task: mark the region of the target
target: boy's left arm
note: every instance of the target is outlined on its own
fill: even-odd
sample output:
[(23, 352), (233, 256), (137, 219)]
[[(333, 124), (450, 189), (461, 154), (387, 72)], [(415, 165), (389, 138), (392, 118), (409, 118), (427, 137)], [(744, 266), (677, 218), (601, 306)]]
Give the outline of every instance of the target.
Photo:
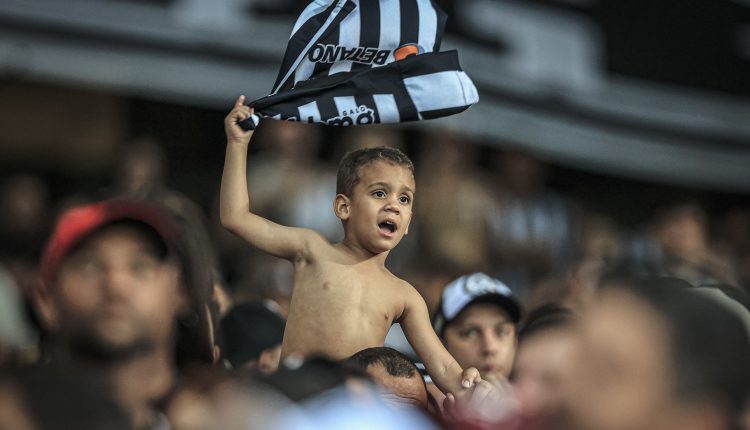
[(445, 348), (431, 325), (428, 309), (421, 295), (410, 285), (406, 284), (408, 286), (403, 311), (399, 321), (409, 342), (423, 362), (427, 371), (437, 386), (442, 392), (458, 394), (481, 380), (478, 370), (474, 368), (463, 370), (459, 364)]

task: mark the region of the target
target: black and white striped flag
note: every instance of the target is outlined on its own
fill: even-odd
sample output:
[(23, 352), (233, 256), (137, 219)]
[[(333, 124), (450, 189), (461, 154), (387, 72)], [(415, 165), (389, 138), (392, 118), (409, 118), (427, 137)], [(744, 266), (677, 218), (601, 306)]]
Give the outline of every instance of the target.
[(257, 114), (240, 124), (249, 129), (257, 125), (260, 117), (323, 123), (331, 125), (351, 125), (410, 121), (440, 117), (462, 111), (478, 101), (477, 91), (470, 79), (461, 69), (455, 51), (438, 53), (447, 16), (430, 0), (317, 0), (310, 3), (296, 22), (277, 78), (270, 96), (249, 103)]

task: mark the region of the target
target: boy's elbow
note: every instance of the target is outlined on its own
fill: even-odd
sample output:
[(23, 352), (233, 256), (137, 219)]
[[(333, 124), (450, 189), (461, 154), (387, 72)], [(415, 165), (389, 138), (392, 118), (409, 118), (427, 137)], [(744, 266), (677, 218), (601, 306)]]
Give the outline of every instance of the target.
[(234, 229), (232, 228), (234, 224), (230, 218), (222, 214), (220, 218), (221, 224), (224, 229), (231, 231)]
[(236, 231), (237, 227), (239, 224), (239, 220), (241, 217), (235, 212), (230, 211), (226, 210), (220, 210), (220, 221), (222, 226), (226, 229), (233, 232)]

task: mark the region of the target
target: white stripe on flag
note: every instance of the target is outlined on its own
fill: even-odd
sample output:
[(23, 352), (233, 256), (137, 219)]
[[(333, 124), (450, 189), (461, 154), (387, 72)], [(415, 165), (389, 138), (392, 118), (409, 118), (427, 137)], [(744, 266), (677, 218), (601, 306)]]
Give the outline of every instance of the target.
[(319, 14), (325, 11), (330, 5), (331, 1), (316, 0), (310, 3), (304, 10), (298, 18), (296, 22), (290, 35), (290, 40), (294, 35), (304, 23), (314, 16)]
[(373, 98), (376, 105), (381, 123), (396, 123), (400, 122), (400, 117), (398, 107), (393, 94), (374, 94)]
[(460, 80), (465, 105), (471, 105), (476, 104), (479, 100), (478, 92), (473, 82), (467, 74), (463, 71), (459, 71), (458, 74), (459, 82)]
[(320, 122), (320, 112), (316, 100), (306, 104), (298, 107), (299, 117), (301, 122), (309, 122), (311, 123), (316, 122)]
[[(337, 114), (340, 116), (349, 116), (352, 112), (356, 112), (357, 106), (356, 99), (352, 96), (343, 96), (341, 97), (334, 97), (334, 102), (337, 108)], [(354, 117), (356, 118), (356, 114)]]
[[(360, 25), (360, 9), (358, 6), (342, 20), (339, 26), (339, 46), (341, 46), (348, 50), (358, 47), (360, 42), (360, 34), (361, 30)], [(340, 72), (347, 72), (351, 71), (353, 62), (350, 60), (335, 62), (329, 70), (329, 75)]]
[(388, 47), (393, 47), (387, 58), (386, 64), (394, 61), (394, 52), (399, 46), (401, 36), (400, 33), (400, 0), (380, 0), (380, 36), (379, 45), (380, 49), (384, 49)]
[(301, 54), (297, 58), (278, 85), (273, 91), (272, 94), (276, 94), (283, 85), (296, 70), (300, 63), (306, 56), (310, 49), (331, 24), (336, 17), (341, 11), (347, 0), (338, 0), (338, 3), (323, 25), (319, 28), (314, 36), (310, 40)]
[(420, 52), (432, 52), (434, 48), (434, 43), (436, 38), (437, 26), (437, 14), (430, 0), (417, 0), (419, 15), (419, 28), (418, 45), (424, 50)]
[(478, 101), (478, 92), (470, 79), (463, 71), (447, 71), (417, 76), (403, 79), (405, 86), (414, 104), (419, 112), (464, 106), (473, 104)]
[(294, 78), (294, 84), (296, 85), (298, 82), (306, 80), (310, 78), (314, 71), (316, 63), (312, 62), (305, 56), (299, 64), (295, 71)]

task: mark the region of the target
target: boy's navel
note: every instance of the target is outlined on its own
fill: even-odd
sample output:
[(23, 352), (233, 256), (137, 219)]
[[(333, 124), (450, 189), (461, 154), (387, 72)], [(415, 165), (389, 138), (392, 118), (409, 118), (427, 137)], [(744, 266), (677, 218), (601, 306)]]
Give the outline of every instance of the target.
[(324, 282), (322, 286), (323, 289), (326, 290), (330, 290), (331, 288), (331, 286), (329, 282)]

